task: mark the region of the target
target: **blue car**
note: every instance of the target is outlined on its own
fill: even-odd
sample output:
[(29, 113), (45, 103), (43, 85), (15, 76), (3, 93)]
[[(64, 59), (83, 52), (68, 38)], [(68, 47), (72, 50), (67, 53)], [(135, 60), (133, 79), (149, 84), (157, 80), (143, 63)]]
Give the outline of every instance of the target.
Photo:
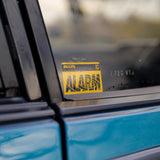
[(112, 160), (160, 160), (160, 53), (160, 14), (159, 1), (155, 0), (150, 1), (138, 0), (55, 0), (1, 0), (0, 3), (0, 160)]

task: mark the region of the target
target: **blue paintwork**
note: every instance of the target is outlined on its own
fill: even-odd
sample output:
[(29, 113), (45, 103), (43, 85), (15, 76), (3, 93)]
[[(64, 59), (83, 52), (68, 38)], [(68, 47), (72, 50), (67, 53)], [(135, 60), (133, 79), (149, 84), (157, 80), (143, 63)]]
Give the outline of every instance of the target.
[(9, 126), (1, 126), (0, 129), (0, 160), (61, 160), (61, 152), (60, 133), (60, 129), (58, 124), (52, 120), (42, 121), (41, 119), (41, 121), (29, 123), (16, 124)]
[(66, 119), (66, 126), (67, 140), (68, 154), (69, 160), (102, 160), (129, 153), (133, 152), (153, 146), (160, 145), (160, 107), (158, 106), (153, 109), (141, 110), (130, 110), (129, 112), (117, 114), (117, 113), (109, 115), (105, 114), (101, 114), (93, 116), (79, 117), (75, 117), (72, 119)]

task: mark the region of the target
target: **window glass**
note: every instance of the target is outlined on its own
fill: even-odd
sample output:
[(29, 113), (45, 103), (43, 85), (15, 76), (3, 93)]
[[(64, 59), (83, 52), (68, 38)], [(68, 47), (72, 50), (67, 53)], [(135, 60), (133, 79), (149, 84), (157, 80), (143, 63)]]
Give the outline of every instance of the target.
[(19, 96), (19, 86), (16, 75), (14, 67), (10, 53), (9, 49), (5, 35), (1, 20), (1, 17), (0, 20), (0, 98), (4, 98), (9, 97)]
[(160, 49), (160, 0), (57, 0), (39, 0), (40, 6), (49, 37), (49, 38), (56, 62), (63, 91), (65, 95), (86, 93), (90, 93), (111, 91), (115, 91), (133, 89), (151, 87), (160, 85), (160, 53), (159, 55)]

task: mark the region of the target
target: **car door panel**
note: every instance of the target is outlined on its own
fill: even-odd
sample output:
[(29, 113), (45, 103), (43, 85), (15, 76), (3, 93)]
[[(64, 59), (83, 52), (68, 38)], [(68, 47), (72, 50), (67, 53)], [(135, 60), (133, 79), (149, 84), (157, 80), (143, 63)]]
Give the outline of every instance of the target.
[(73, 159), (79, 160), (83, 159), (84, 160), (99, 160), (111, 158), (140, 150), (159, 145), (160, 143), (160, 136), (159, 138), (160, 133), (158, 128), (160, 127), (159, 118), (160, 114), (160, 110), (159, 106), (154, 106), (156, 107), (136, 109), (124, 111), (106, 113), (81, 116), (67, 118), (65, 119), (66, 133), (67, 144), (68, 158), (70, 160), (75, 160)]
[(7, 160), (20, 160), (24, 159), (37, 160), (52, 160), (50, 159), (60, 160), (62, 159), (61, 154), (60, 130), (58, 123), (51, 119), (44, 119), (46, 120), (41, 119), (43, 120), (34, 121), (30, 121), (26, 122), (3, 125), (1, 125), (0, 130), (0, 159)]

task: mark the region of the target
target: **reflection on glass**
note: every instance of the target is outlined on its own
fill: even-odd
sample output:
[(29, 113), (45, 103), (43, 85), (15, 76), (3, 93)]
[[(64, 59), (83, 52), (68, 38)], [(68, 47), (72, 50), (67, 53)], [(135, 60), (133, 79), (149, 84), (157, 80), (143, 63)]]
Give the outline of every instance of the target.
[(101, 66), (104, 91), (110, 91), (126, 89), (139, 88), (160, 85), (160, 70), (159, 66), (160, 58), (159, 54), (160, 48), (159, 38), (160, 36), (160, 0), (57, 0), (39, 0), (42, 13), (47, 29), (52, 48), (53, 48), (56, 59), (56, 63), (59, 70), (60, 80), (61, 78), (61, 62), (100, 62)]
[(73, 43), (84, 44), (100, 44), (104, 43), (110, 44), (125, 40), (141, 38), (142, 39), (147, 39), (158, 38), (160, 34), (160, 0), (154, 0), (150, 1), (146, 0), (57, 0), (40, 0), (40, 4), (51, 42), (54, 42), (54, 46), (59, 45), (73, 45)]

